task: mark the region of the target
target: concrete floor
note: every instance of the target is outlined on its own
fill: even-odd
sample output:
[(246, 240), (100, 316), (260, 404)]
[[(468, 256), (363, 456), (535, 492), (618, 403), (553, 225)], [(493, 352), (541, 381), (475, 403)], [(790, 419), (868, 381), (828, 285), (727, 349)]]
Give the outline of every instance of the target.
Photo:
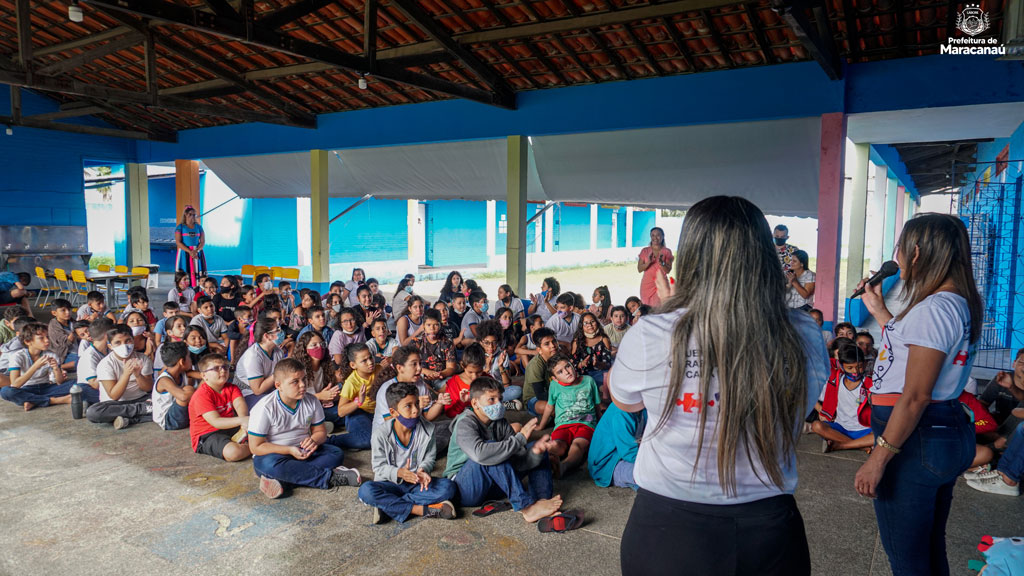
[[(619, 541), (634, 497), (630, 490), (596, 488), (583, 472), (555, 484), (569, 507), (585, 509), (588, 520), (583, 529), (563, 535), (542, 534), (511, 511), (480, 520), (462, 509), (456, 521), (424, 520), (370, 526), (371, 512), (358, 501), (353, 488), (330, 491), (298, 489), (290, 496), (273, 502), (260, 495), (250, 461), (231, 464), (191, 453), (187, 431), (164, 432), (151, 422), (121, 431), (71, 418), (67, 405), (26, 412), (6, 402), (0, 404), (0, 481), (5, 488), (0, 515), (6, 536), (0, 557), (0, 573), (7, 574), (269, 574), (422, 574), (454, 569), (458, 574), (548, 574), (571, 567), (572, 573), (596, 576), (619, 573)], [(871, 503), (852, 490), (853, 475), (864, 458), (860, 453), (820, 454), (816, 437), (804, 436), (799, 456), (800, 488), (796, 494), (806, 525), (816, 575), (858, 576), (890, 574), (877, 534)], [(1024, 536), (1024, 500), (978, 493), (959, 481), (948, 532), (950, 562), (953, 574), (967, 574), (967, 560), (982, 558), (975, 548), (982, 535)], [(369, 452), (352, 453), (347, 463), (370, 477)]]

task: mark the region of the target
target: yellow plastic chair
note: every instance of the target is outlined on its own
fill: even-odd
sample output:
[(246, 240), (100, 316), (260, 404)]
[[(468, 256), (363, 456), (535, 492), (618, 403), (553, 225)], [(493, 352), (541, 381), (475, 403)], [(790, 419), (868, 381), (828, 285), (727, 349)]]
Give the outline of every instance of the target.
[(74, 296), (71, 287), (71, 281), (67, 276), (65, 270), (58, 268), (54, 270), (54, 274), (57, 284), (57, 295), (58, 297), (66, 295), (68, 300), (73, 300)]
[(100, 272), (109, 272), (111, 271), (111, 267), (105, 264), (101, 264), (97, 266), (97, 270)]
[(140, 285), (147, 285), (150, 273), (150, 269), (145, 267), (133, 267), (131, 270), (131, 274), (135, 275), (136, 274), (145, 275), (140, 278), (134, 278), (129, 282), (139, 282)]
[(272, 269), (268, 267), (263, 266), (261, 267), (256, 267), (253, 272), (253, 282), (255, 282), (255, 277), (256, 277), (262, 274), (269, 274), (271, 281), (275, 278)]
[(281, 279), (284, 268), (277, 266), (273, 266), (270, 273), (273, 278), (277, 279)]
[(115, 265), (114, 268), (114, 272), (120, 274), (124, 274), (128, 273), (128, 267), (125, 265)]
[[(56, 291), (56, 288), (52, 285), (47, 277), (44, 268), (36, 266), (35, 269), (35, 274), (40, 286), (40, 287), (33, 305), (43, 308), (49, 305), (48, 301), (52, 293)], [(40, 297), (43, 297), (43, 301), (41, 305), (39, 303)]]
[(251, 264), (246, 264), (241, 266), (240, 274), (243, 278), (246, 277), (253, 277), (254, 269), (255, 271), (255, 266)]
[(298, 289), (299, 287), (300, 270), (296, 268), (283, 268), (281, 274), (281, 280), (289, 280), (293, 282), (293, 289)]
[(83, 270), (71, 270), (71, 279), (73, 283), (73, 287), (72, 289), (75, 299), (74, 297), (73, 303), (77, 300), (83, 303), (87, 301), (87, 296), (89, 291), (88, 287), (88, 283)]

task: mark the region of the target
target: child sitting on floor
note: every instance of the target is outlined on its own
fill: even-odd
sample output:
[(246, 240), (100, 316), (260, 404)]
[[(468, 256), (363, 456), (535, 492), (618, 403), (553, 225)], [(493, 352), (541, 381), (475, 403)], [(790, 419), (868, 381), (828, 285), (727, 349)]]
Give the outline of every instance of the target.
[(167, 323), (169, 319), (179, 315), (180, 307), (176, 302), (170, 301), (164, 303), (162, 310), (162, 317), (156, 323), (153, 328), (153, 332), (156, 346), (159, 347), (167, 337)]
[(558, 297), (556, 305), (556, 313), (551, 316), (545, 323), (545, 327), (553, 331), (560, 346), (565, 352), (569, 352), (572, 340), (580, 325), (580, 315), (574, 312), (575, 296), (570, 293), (563, 293)]
[[(323, 307), (318, 302), (305, 308), (308, 319), (308, 323), (298, 333), (297, 338), (308, 332), (313, 331), (317, 333), (324, 341), (329, 344), (334, 332), (328, 325), (328, 321), (327, 314)], [(305, 303), (310, 298), (306, 298), (302, 301)]]
[(226, 357), (220, 354), (210, 353), (201, 357), (197, 366), (204, 379), (189, 400), (189, 412), (191, 445), (194, 453), (210, 455), (231, 462), (243, 460), (251, 455), (245, 432), (248, 428), (249, 415), (247, 406), (239, 388), (230, 382), (230, 366)]
[(366, 343), (353, 343), (346, 348), (345, 353), (351, 372), (344, 381), (338, 400), (337, 417), (345, 419), (346, 433), (331, 436), (328, 441), (333, 445), (346, 450), (365, 450), (371, 447), (371, 433), (376, 405), (373, 392), (376, 376), (381, 368), (375, 364), (373, 355)]
[(433, 309), (437, 311), (440, 316), (441, 332), (446, 338), (452, 341), (454, 346), (458, 344), (457, 339), (459, 338), (460, 326), (452, 320), (449, 306), (442, 301), (438, 301), (433, 305)]
[(530, 361), (538, 354), (536, 340), (534, 335), (536, 331), (544, 327), (544, 322), (542, 316), (534, 314), (528, 317), (525, 322), (527, 330), (515, 346), (514, 351), (524, 373)]
[[(508, 498), (514, 510), (521, 513), (528, 522), (532, 523), (556, 513), (562, 505), (562, 496), (552, 496), (552, 473), (547, 452), (555, 447), (546, 435), (531, 445), (527, 440), (537, 426), (537, 419), (532, 419), (517, 433), (505, 418), (505, 410), (501, 401), (502, 385), (494, 379), (484, 376), (476, 379), (470, 387), (471, 409), (462, 413), (455, 422), (444, 476), (453, 480), (457, 485), (462, 504), (466, 506), (479, 506), (488, 500)], [(522, 476), (528, 476), (528, 489), (523, 487)]]
[(25, 346), (20, 336), (21, 331), (29, 324), (36, 322), (34, 318), (25, 313), (24, 315), (16, 318), (12, 324), (13, 330), (18, 336), (0, 346), (0, 387), (6, 387), (10, 385), (10, 377), (9, 372), (10, 362), (16, 352), (25, 348)]
[(74, 365), (77, 361), (77, 347), (75, 341), (75, 336), (71, 326), (71, 303), (64, 299), (56, 299), (51, 310), (52, 317), (48, 325), (48, 336), (50, 344), (49, 350), (55, 355), (63, 370), (74, 370)]
[(91, 423), (113, 423), (115, 429), (122, 429), (134, 424), (151, 420), (152, 408), (149, 398), (153, 383), (153, 370), (150, 358), (135, 351), (132, 333), (129, 327), (123, 324), (117, 324), (107, 331), (107, 346), (110, 353), (100, 361), (96, 368), (96, 378), (100, 384), (100, 402), (90, 406), (86, 412), (86, 416)]
[(549, 384), (551, 377), (551, 373), (548, 362), (559, 350), (554, 332), (547, 328), (541, 328), (533, 334), (538, 347), (538, 354), (534, 356), (526, 368), (524, 384), (524, 396), (527, 400), (526, 405), (528, 412), (538, 416), (544, 413), (549, 397)]
[(435, 466), (436, 457), (435, 424), (420, 417), (418, 390), (413, 384), (399, 382), (388, 389), (386, 398), (391, 418), (386, 426), (378, 428), (372, 439), (372, 464), (375, 480), (361, 486), (358, 494), (361, 501), (373, 508), (373, 524), (379, 524), (388, 516), (402, 523), (411, 515), (433, 518), (454, 519), (456, 515), (455, 507), (450, 500), (455, 494), (455, 484), (447, 478), (432, 478), (430, 474)]
[(477, 342), (482, 346), (485, 353), (484, 373), (504, 384), (504, 390), (502, 398), (507, 410), (521, 411), (523, 407), (521, 400), (523, 390), (521, 386), (511, 385), (511, 378), (509, 372), (510, 363), (507, 352), (499, 348), (503, 335), (503, 330), (497, 320), (485, 320), (478, 325)]
[(486, 354), (482, 346), (477, 342), (467, 347), (463, 354), (461, 362), (462, 371), (448, 379), (445, 389), (451, 399), (451, 404), (445, 407), (445, 415), (452, 419), (456, 418), (470, 406), (470, 387), (473, 381), (485, 374)]
[(597, 421), (597, 408), (600, 403), (600, 394), (596, 383), (593, 378), (577, 371), (570, 357), (559, 353), (548, 361), (554, 381), (549, 389), (549, 401), (540, 420), (539, 429), (544, 429), (554, 419), (554, 428), (550, 438), (558, 447), (550, 451), (552, 455), (562, 461), (561, 465), (562, 471), (570, 471), (586, 461), (587, 454)]
[(445, 381), (457, 371), (455, 344), (443, 333), (442, 327), (443, 323), (441, 313), (436, 309), (431, 309), (424, 312), (423, 323), (423, 337), (413, 339), (412, 344), (419, 348), (421, 363), (421, 374), (431, 388), (436, 389), (445, 385)]
[(115, 323), (104, 316), (92, 322), (89, 327), (90, 337), (90, 345), (82, 350), (76, 370), (77, 382), (83, 390), (83, 401), (91, 403), (96, 403), (100, 401), (100, 383), (96, 378), (98, 365), (109, 353), (107, 342), (107, 335)]
[(613, 353), (617, 352), (617, 349), (623, 337), (630, 327), (628, 320), (628, 313), (625, 307), (621, 306), (613, 306), (610, 312), (611, 322), (604, 326), (604, 332), (608, 337), (611, 344)]
[(224, 320), (215, 314), (215, 307), (212, 298), (204, 295), (199, 298), (197, 302), (197, 307), (198, 313), (189, 324), (203, 328), (206, 333), (208, 345), (211, 350), (220, 354), (226, 354), (228, 350), (227, 336), (227, 326)]
[(390, 359), (398, 345), (397, 340), (391, 336), (387, 326), (387, 320), (382, 317), (378, 317), (372, 320), (371, 329), (371, 336), (373, 337), (366, 342), (377, 364), (382, 364), (386, 359), (390, 364)]
[(822, 437), (822, 451), (861, 449), (869, 452), (875, 441), (870, 427), (862, 425), (858, 419), (858, 409), (872, 387), (872, 379), (864, 373), (864, 352), (855, 344), (850, 342), (839, 346), (837, 353), (837, 369), (833, 369), (816, 405), (820, 418), (811, 425), (812, 431)]
[(84, 320), (75, 320), (72, 324), (72, 328), (77, 342), (78, 342), (76, 350), (76, 366), (77, 364), (77, 359), (80, 358), (83, 351), (91, 342), (91, 338), (89, 334), (90, 321)]
[(70, 392), (71, 384), (64, 384), (65, 375), (55, 353), (49, 351), (50, 345), (47, 326), (33, 322), (25, 325), (19, 335), (23, 348), (14, 352), (9, 360), (8, 371), (10, 385), (0, 389), (0, 397), (23, 407), (25, 411), (54, 404), (67, 404), (71, 402)]
[(639, 447), (639, 442), (643, 435), (646, 421), (646, 410), (633, 413), (625, 412), (613, 403), (604, 413), (595, 429), (588, 454), (588, 470), (596, 485), (602, 487), (617, 486), (638, 490), (634, 480), (633, 470)]
[(284, 484), (325, 489), (340, 486), (358, 486), (361, 481), (359, 471), (341, 466), (345, 456), (341, 449), (325, 443), (327, 439), (323, 409), (316, 397), (307, 392), (306, 373), (305, 367), (295, 359), (289, 358), (278, 363), (274, 370), (275, 393), (269, 394), (255, 405), (248, 423), (249, 444), (253, 454), (253, 467), (260, 480), (260, 491), (269, 498), (278, 498), (284, 491)]
[(439, 423), (435, 430), (438, 446), (439, 457), (443, 457), (451, 433), (448, 427), (449, 422), (444, 415), (444, 407), (451, 403), (451, 397), (445, 392), (440, 392), (434, 400), (433, 393), (421, 377), (419, 350), (414, 345), (400, 346), (392, 357), (393, 366), (396, 371), (396, 377), (380, 385), (375, 395), (375, 407), (373, 425), (373, 431), (385, 424), (386, 419), (390, 419), (390, 415), (386, 408), (386, 395), (387, 388), (397, 382), (413, 383), (419, 391), (421, 413), (426, 420)]
[(108, 310), (105, 300), (104, 294), (98, 291), (89, 291), (86, 297), (87, 301), (85, 305), (79, 307), (77, 312), (76, 319), (81, 320), (87, 320), (91, 322), (101, 317), (108, 317), (113, 321), (117, 321), (112, 311)]
[(335, 363), (342, 366), (345, 361), (344, 356), (344, 351), (347, 346), (354, 343), (366, 343), (365, 333), (358, 325), (355, 312), (350, 308), (343, 308), (339, 314), (339, 329), (335, 331), (329, 343), (329, 351)]
[(169, 342), (160, 349), (164, 368), (155, 380), (151, 396), (153, 409), (153, 420), (164, 430), (181, 430), (189, 427), (188, 404), (196, 389), (189, 382), (187, 374), (193, 368), (187, 345), (183, 342)]
[(342, 422), (337, 413), (338, 407), (337, 403), (340, 390), (338, 383), (338, 374), (333, 368), (332, 363), (327, 356), (326, 342), (315, 332), (307, 332), (298, 338), (291, 357), (299, 361), (305, 367), (308, 389), (319, 400), (324, 411), (326, 421), (332, 424), (327, 430), (328, 434)]
[(151, 328), (156, 325), (157, 319), (149, 306), (149, 299), (143, 287), (135, 287), (129, 294), (129, 306), (124, 309), (120, 316), (121, 321), (125, 321), (130, 314), (134, 312), (139, 312), (144, 316), (147, 326)]

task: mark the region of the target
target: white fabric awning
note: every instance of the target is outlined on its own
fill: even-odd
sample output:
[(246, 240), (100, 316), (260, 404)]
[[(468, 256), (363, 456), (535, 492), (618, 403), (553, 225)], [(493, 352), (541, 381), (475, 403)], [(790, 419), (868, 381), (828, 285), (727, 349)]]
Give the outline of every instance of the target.
[[(685, 208), (705, 197), (718, 194), (736, 195), (751, 199), (767, 213), (797, 216), (817, 216), (817, 205), (820, 138), (820, 119), (812, 118), (562, 135), (531, 138), (527, 198), (536, 201), (564, 201), (674, 208)], [(336, 197), (360, 197), (369, 193), (376, 198), (432, 200), (437, 199), (503, 200), (506, 196), (507, 150), (504, 138), (391, 147), (335, 150), (329, 167), (330, 195)], [(311, 164), (309, 152), (259, 156), (204, 159), (207, 166), (242, 198), (310, 196)]]

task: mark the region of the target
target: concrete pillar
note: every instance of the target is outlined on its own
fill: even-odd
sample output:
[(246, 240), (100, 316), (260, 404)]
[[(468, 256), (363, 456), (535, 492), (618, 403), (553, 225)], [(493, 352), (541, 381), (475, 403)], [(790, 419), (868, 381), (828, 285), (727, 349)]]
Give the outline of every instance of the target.
[(854, 165), (851, 169), (852, 180), (850, 188), (851, 200), (850, 224), (848, 248), (847, 275), (845, 290), (846, 294), (852, 293), (864, 275), (864, 252), (867, 203), (867, 189), (868, 167), (870, 153), (869, 144), (854, 144)]
[(888, 260), (892, 258), (895, 242), (895, 235), (897, 216), (897, 202), (898, 190), (897, 192), (898, 181), (894, 177), (887, 180), (885, 212), (885, 222), (883, 232), (883, 259)]
[(612, 212), (611, 227), (611, 248), (614, 249), (618, 247), (618, 240), (617, 233), (618, 227), (617, 225), (619, 216), (618, 209), (616, 209)]
[(200, 185), (199, 162), (190, 160), (175, 160), (176, 173), (175, 178), (176, 200), (176, 222), (180, 223), (185, 206), (190, 205), (194, 207), (197, 213), (197, 222), (201, 223), (202, 210), (200, 192)]
[(625, 247), (629, 248), (633, 246), (633, 208), (627, 206), (625, 216), (626, 220), (625, 229), (626, 240), (625, 243)]
[(490, 267), (496, 252), (496, 246), (497, 226), (496, 221), (497, 217), (496, 210), (496, 202), (492, 200), (487, 200), (486, 205), (486, 266)]
[(874, 185), (871, 203), (871, 217), (870, 236), (872, 244), (871, 263), (873, 269), (877, 270), (888, 257), (884, 252), (884, 227), (888, 168), (883, 164), (874, 167)]
[(897, 243), (902, 231), (902, 227), (906, 220), (906, 206), (908, 193), (905, 190), (905, 186), (897, 186), (897, 193), (896, 220), (894, 234), (894, 239)]
[(554, 206), (546, 211), (543, 216), (545, 229), (545, 241), (544, 252), (554, 252), (554, 221), (557, 216), (556, 212), (561, 209), (557, 206)]
[(822, 311), (825, 322), (836, 322), (838, 310), (837, 290), (842, 234), (843, 190), (843, 171), (846, 137), (846, 121), (844, 113), (828, 113), (821, 116), (820, 162), (819, 181), (817, 256), (816, 265), (816, 287), (813, 306)]
[[(534, 253), (540, 253), (545, 251), (544, 240), (544, 230), (546, 213), (533, 221), (534, 229)], [(544, 207), (537, 207), (536, 210), (542, 209)], [(537, 214), (535, 210), (533, 214)]]
[(310, 262), (312, 274), (312, 283), (317, 284), (330, 282), (329, 185), (329, 150), (311, 150), (311, 199), (310, 208), (311, 230), (311, 243)]
[(125, 208), (127, 224), (126, 226), (128, 251), (127, 255), (128, 267), (146, 265), (151, 263), (148, 195), (148, 182), (147, 165), (128, 163), (125, 168), (126, 172), (126, 204)]
[(516, 135), (507, 137), (507, 208), (506, 283), (510, 285), (517, 294), (526, 294), (526, 255), (527, 249), (526, 226), (528, 147), (528, 137)]
[(590, 222), (589, 235), (589, 248), (592, 252), (597, 249), (598, 214), (598, 204), (590, 204), (590, 217), (589, 224)]

